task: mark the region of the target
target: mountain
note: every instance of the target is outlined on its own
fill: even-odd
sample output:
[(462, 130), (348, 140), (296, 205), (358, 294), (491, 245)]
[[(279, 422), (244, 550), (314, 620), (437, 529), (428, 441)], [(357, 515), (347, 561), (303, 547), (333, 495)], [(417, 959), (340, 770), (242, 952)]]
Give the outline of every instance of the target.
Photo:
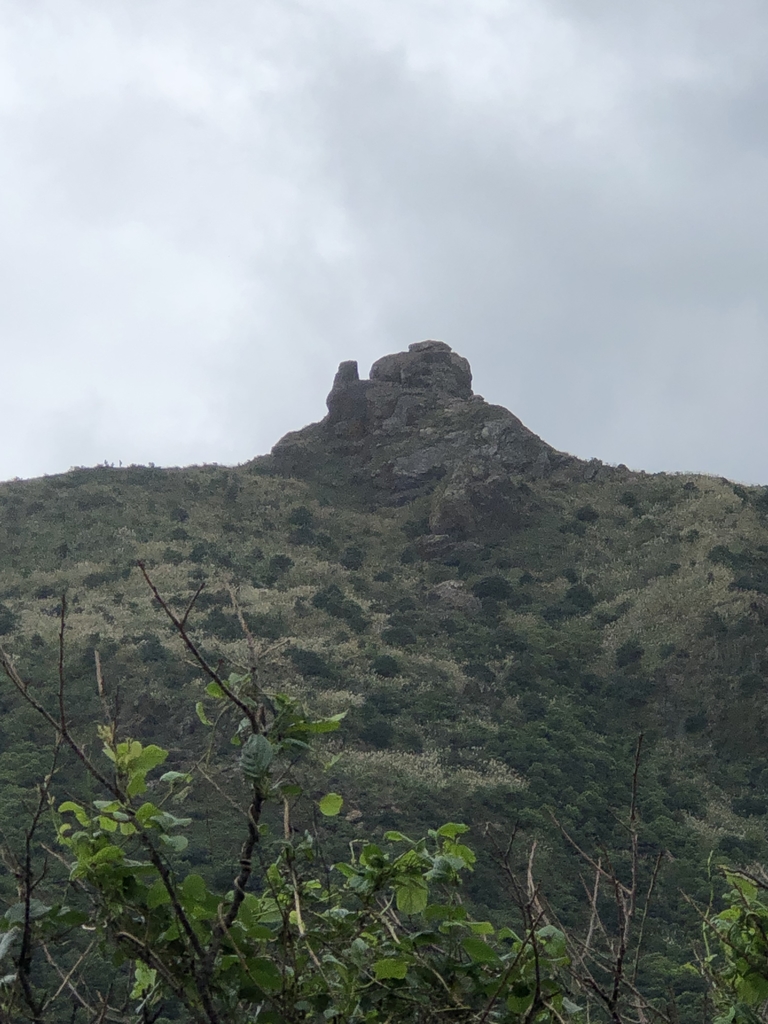
[[(473, 395), (469, 363), (441, 342), (426, 341), (377, 361), (363, 381), (354, 362), (342, 362), (329, 395), (326, 419), (282, 438), (269, 454), (237, 468), (98, 467), (0, 485), (0, 639), (42, 700), (54, 702), (61, 593), (67, 592), (66, 667), (68, 700), (82, 737), (91, 735), (101, 709), (94, 679), (94, 650), (99, 652), (108, 691), (118, 701), (124, 729), (169, 746), (178, 765), (202, 751), (211, 734), (194, 713), (203, 683), (148, 592), (136, 562), (141, 559), (162, 594), (180, 609), (203, 582), (189, 629), (210, 657), (235, 667), (249, 660), (232, 595), (262, 648), (265, 687), (299, 696), (323, 712), (349, 711), (328, 778), (346, 797), (347, 815), (331, 828), (331, 842), (347, 842), (364, 830), (414, 830), (448, 819), (466, 821), (480, 837), (486, 824), (517, 831), (521, 858), (531, 837), (539, 838), (538, 871), (566, 924), (583, 913), (578, 868), (551, 815), (584, 846), (621, 847), (637, 734), (645, 734), (639, 793), (643, 851), (649, 866), (661, 851), (663, 867), (649, 924), (645, 977), (653, 989), (678, 991), (682, 1012), (694, 1012), (697, 984), (682, 968), (698, 918), (679, 893), (708, 902), (707, 857), (742, 863), (765, 857), (768, 819), (768, 737), (766, 726), (768, 651), (768, 488), (742, 487), (716, 477), (635, 472), (557, 452), (506, 410)], [(28, 788), (49, 769), (47, 738), (8, 687), (0, 687), (0, 820), (9, 843), (18, 842)], [(186, 857), (224, 881), (230, 865), (211, 862), (212, 836), (227, 837), (232, 814), (213, 791), (193, 810), (198, 828)], [(491, 915), (504, 913), (504, 895), (488, 859), (476, 870), (470, 896)], [(213, 750), (225, 777), (234, 755), (225, 742)]]

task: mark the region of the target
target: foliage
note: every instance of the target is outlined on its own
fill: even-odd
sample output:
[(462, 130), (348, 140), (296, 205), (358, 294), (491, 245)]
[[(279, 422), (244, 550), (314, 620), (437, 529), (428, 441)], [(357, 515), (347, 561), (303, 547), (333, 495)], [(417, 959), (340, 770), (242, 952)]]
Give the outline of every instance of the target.
[[(296, 766), (313, 755), (312, 740), (337, 730), (344, 713), (327, 718), (308, 718), (290, 697), (260, 690), (253, 672), (223, 677), (207, 664), (177, 616), (155, 593), (210, 682), (196, 712), (205, 725), (234, 713), (237, 724), (231, 740), (239, 747), (239, 770), (249, 792), (238, 869), (231, 890), (223, 892), (178, 861), (188, 844), (185, 832), (192, 820), (167, 809), (175, 794), (188, 797), (196, 772), (171, 770), (154, 777), (170, 756), (167, 749), (120, 736), (115, 717), (98, 728), (104, 762), (94, 761), (72, 736), (66, 712), (64, 676), (60, 677), (58, 718), (34, 697), (5, 653), (2, 666), (18, 691), (53, 730), (56, 748), (70, 747), (84, 771), (83, 785), (96, 784), (101, 796), (54, 801), (48, 775), (28, 836), (26, 858), (15, 864), (20, 897), (0, 922), (0, 958), (7, 972), (0, 980), (0, 1013), (6, 1021), (65, 1019), (61, 995), (69, 988), (79, 1003), (70, 1020), (156, 1020), (160, 1012), (206, 1024), (378, 1021), (561, 1021), (579, 1009), (568, 997), (570, 963), (564, 935), (557, 927), (532, 920), (522, 932), (473, 918), (462, 898), (462, 878), (475, 867), (476, 855), (465, 842), (466, 824), (448, 823), (415, 841), (398, 831), (387, 832), (381, 845), (364, 838), (351, 845), (349, 857), (329, 866), (313, 830), (293, 828), (293, 814), (303, 795)], [(32, 843), (44, 806), (49, 804), (68, 876), (49, 905), (37, 898), (46, 873), (33, 870)], [(93, 974), (90, 956), (96, 948), (111, 961), (114, 970), (106, 988)], [(321, 815), (332, 820), (342, 811), (343, 798), (331, 791), (316, 802)], [(53, 994), (40, 970), (41, 950), (64, 981)], [(282, 809), (283, 834), (277, 839), (263, 817), (271, 804)], [(83, 951), (80, 938), (86, 925), (93, 938)]]
[[(207, 465), (176, 470), (101, 467), (0, 485), (0, 596), (3, 642), (36, 685), (56, 672), (55, 641), (62, 592), (68, 596), (68, 697), (78, 734), (93, 748), (100, 701), (93, 684), (93, 651), (100, 651), (105, 679), (120, 680), (123, 732), (170, 751), (171, 767), (181, 770), (182, 751), (198, 750), (205, 727), (191, 709), (200, 698), (199, 682), (177, 636), (157, 625), (134, 562), (143, 559), (176, 607), (205, 582), (187, 628), (211, 661), (245, 672), (250, 652), (230, 592), (257, 642), (268, 641), (265, 671), (275, 692), (289, 693), (318, 718), (351, 707), (343, 740), (345, 756), (329, 770), (328, 785), (364, 814), (364, 824), (329, 818), (337, 844), (395, 829), (416, 837), (445, 818), (464, 821), (478, 837), (489, 819), (518, 834), (520, 849), (538, 839), (537, 867), (554, 910), (567, 925), (585, 924), (580, 872), (562, 845), (551, 810), (585, 850), (598, 837), (611, 848), (622, 836), (612, 812), (627, 805), (626, 766), (637, 731), (647, 734), (639, 831), (648, 859), (669, 854), (644, 931), (648, 955), (639, 968), (660, 1001), (672, 986), (683, 1020), (699, 1015), (701, 994), (683, 970), (699, 921), (679, 890), (707, 902), (706, 859), (712, 847), (733, 863), (768, 857), (768, 721), (764, 696), (768, 666), (768, 605), (763, 591), (768, 533), (763, 489), (741, 488), (715, 478), (630, 473), (620, 467), (588, 481), (579, 475), (511, 476), (529, 491), (526, 518), (491, 535), (475, 529), (456, 542), (430, 536), (443, 481), (431, 492), (402, 492), (393, 505), (333, 464), (322, 482), (273, 477), (260, 460), (234, 469)], [(46, 740), (18, 694), (0, 692), (0, 823), (7, 841), (22, 849), (27, 808), (36, 781), (48, 772)], [(236, 809), (202, 781), (186, 795), (183, 864), (224, 888), (223, 868), (210, 862), (212, 847), (233, 850), (238, 821)], [(505, 892), (497, 872), (481, 866), (466, 876), (464, 892), (478, 917), (496, 920)], [(75, 764), (63, 754), (56, 775), (63, 794), (77, 791)], [(16, 899), (9, 875), (0, 878), (0, 896), (9, 904)], [(496, 580), (497, 596), (473, 597), (485, 579)], [(210, 760), (225, 763), (232, 749), (216, 741)], [(395, 675), (378, 675), (379, 657), (397, 661)], [(366, 555), (361, 566), (343, 555), (353, 545)], [(324, 609), (312, 597), (331, 591)]]
[(703, 921), (704, 954), (698, 966), (710, 983), (717, 1011), (716, 1024), (752, 1024), (768, 1015), (768, 878), (761, 869), (758, 874), (724, 868), (723, 874), (730, 888), (723, 897), (724, 908), (717, 913), (707, 912)]

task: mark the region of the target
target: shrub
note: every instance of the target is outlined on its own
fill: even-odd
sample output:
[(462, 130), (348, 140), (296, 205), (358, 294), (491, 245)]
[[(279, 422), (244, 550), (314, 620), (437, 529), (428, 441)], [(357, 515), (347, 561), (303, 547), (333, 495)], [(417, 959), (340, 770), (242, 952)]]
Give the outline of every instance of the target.
[(289, 651), (288, 655), (296, 668), (302, 675), (319, 678), (332, 678), (334, 673), (327, 660), (315, 651), (294, 647)]
[(17, 627), (18, 621), (18, 616), (4, 604), (0, 604), (0, 636), (4, 636), (12, 632)]
[(495, 674), (489, 666), (480, 662), (471, 662), (464, 666), (464, 673), (470, 678), (478, 680), (480, 682), (488, 684), (495, 682), (496, 678)]
[(632, 638), (623, 643), (617, 650), (615, 659), (617, 667), (622, 668), (634, 665), (640, 662), (644, 654), (644, 649), (636, 639)]
[(416, 633), (410, 627), (403, 625), (394, 625), (388, 627), (382, 631), (382, 640), (389, 645), (402, 647), (414, 645), (417, 641)]
[(336, 583), (316, 592), (312, 599), (312, 604), (316, 607), (321, 609), (331, 616), (344, 620), (355, 632), (363, 632), (367, 627), (368, 623), (362, 607), (356, 602), (346, 597)]
[(599, 513), (592, 505), (588, 504), (577, 509), (575, 513), (575, 518), (579, 521), (585, 523), (592, 523), (596, 521), (601, 517)]
[(308, 546), (316, 543), (316, 536), (313, 530), (307, 526), (301, 526), (289, 532), (288, 537), (289, 543), (296, 546), (300, 546), (304, 545)]
[(584, 614), (591, 610), (596, 602), (595, 597), (587, 586), (581, 583), (577, 583), (568, 588), (563, 598), (563, 606), (567, 608), (567, 614)]
[(702, 732), (707, 727), (708, 721), (707, 714), (703, 711), (699, 711), (687, 717), (684, 724), (686, 732), (690, 734), (696, 734)]
[(285, 554), (279, 553), (274, 555), (269, 559), (268, 566), (271, 573), (281, 575), (285, 573), (293, 567), (295, 561)]
[(311, 528), (314, 524), (315, 518), (311, 510), (305, 506), (298, 506), (291, 511), (287, 518), (288, 523), (297, 527)]
[(368, 743), (380, 749), (386, 748), (390, 746), (394, 737), (394, 728), (387, 720), (382, 717), (375, 717), (366, 722), (361, 730), (360, 735), (364, 742)]
[(496, 601), (503, 601), (512, 596), (513, 590), (512, 586), (508, 580), (501, 576), (495, 575), (484, 577), (472, 586), (472, 592), (478, 599), (483, 600), (489, 599)]
[(251, 631), (254, 635), (265, 639), (276, 640), (284, 635), (285, 625), (282, 616), (278, 613), (265, 612), (247, 616), (247, 622)]
[(372, 671), (377, 675), (384, 678), (392, 678), (400, 673), (400, 665), (397, 659), (391, 655), (383, 654), (375, 657), (371, 664)]
[(363, 567), (365, 557), (365, 553), (363, 549), (355, 544), (344, 549), (339, 561), (342, 566), (348, 570), (352, 571), (356, 571)]
[(226, 612), (222, 609), (218, 607), (214, 607), (209, 613), (204, 621), (205, 627), (207, 631), (225, 640), (234, 640), (241, 639), (243, 635), (241, 626), (235, 615)]

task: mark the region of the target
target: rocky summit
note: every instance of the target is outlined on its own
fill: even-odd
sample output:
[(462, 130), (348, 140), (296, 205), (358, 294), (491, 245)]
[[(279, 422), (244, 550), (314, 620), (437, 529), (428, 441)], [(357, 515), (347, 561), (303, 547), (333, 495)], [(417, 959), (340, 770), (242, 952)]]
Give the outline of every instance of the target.
[(368, 379), (360, 379), (356, 360), (341, 362), (327, 400), (328, 414), (322, 421), (286, 435), (277, 443), (266, 461), (273, 472), (286, 476), (346, 486), (355, 485), (370, 506), (405, 504), (427, 493), (434, 496), (428, 522), (435, 551), (454, 539), (524, 525), (531, 494), (526, 482), (556, 475), (565, 479), (592, 479), (616, 472), (595, 459), (588, 463), (552, 448), (504, 407), (489, 404), (473, 391), (470, 363), (442, 341), (429, 340), (411, 344), (408, 351), (384, 356), (372, 365)]

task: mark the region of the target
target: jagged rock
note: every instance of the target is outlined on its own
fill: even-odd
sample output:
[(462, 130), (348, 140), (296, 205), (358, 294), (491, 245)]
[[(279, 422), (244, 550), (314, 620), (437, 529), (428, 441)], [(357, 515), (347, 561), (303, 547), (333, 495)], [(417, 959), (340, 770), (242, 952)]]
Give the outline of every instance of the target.
[(467, 360), (453, 352), (447, 344), (437, 341), (426, 341), (410, 345), (407, 353), (400, 353), (383, 357), (374, 363), (370, 372), (371, 381), (393, 383), (407, 390), (422, 390), (445, 396), (467, 399), (472, 395), (472, 374)]
[(477, 530), (506, 530), (524, 527), (530, 508), (523, 481), (558, 474), (583, 479), (586, 474), (602, 477), (610, 468), (585, 463), (546, 444), (508, 410), (489, 404), (473, 392), (470, 364), (441, 341), (425, 341), (411, 345), (408, 351), (385, 356), (374, 363), (368, 379), (360, 379), (356, 361), (341, 362), (327, 400), (328, 414), (323, 421), (287, 435), (274, 447), (264, 466), (279, 474), (324, 480), (328, 485), (355, 489), (370, 504), (404, 504), (419, 496), (434, 495), (430, 519), (432, 535), (448, 535), (453, 543)]

